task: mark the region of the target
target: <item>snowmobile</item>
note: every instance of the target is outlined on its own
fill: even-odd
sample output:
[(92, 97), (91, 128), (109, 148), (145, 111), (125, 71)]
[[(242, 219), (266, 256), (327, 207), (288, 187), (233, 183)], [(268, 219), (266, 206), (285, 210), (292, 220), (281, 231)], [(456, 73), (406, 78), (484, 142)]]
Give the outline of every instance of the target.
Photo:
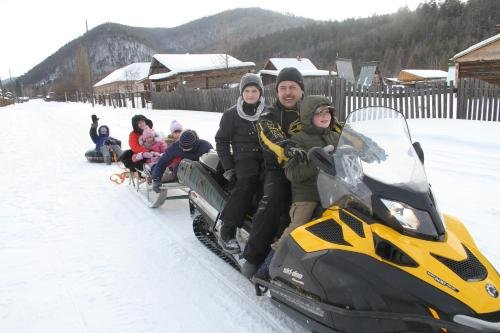
[[(457, 219), (441, 212), (426, 176), (423, 163), (423, 153), (418, 143), (413, 144), (405, 118), (401, 113), (387, 107), (367, 107), (351, 113), (345, 123), (336, 149), (332, 154), (318, 147), (310, 150), (308, 156), (311, 164), (319, 169), (317, 184), (323, 210), (321, 216), (294, 230), (274, 255), (269, 266), (270, 280), (252, 278), (258, 290), (266, 288), (272, 303), (311, 331), (318, 332), (500, 332), (500, 275), (479, 250), (463, 224)], [(178, 175), (181, 182), (190, 187), (189, 201), (194, 218), (193, 226), (196, 237), (238, 269), (238, 260), (234, 255), (226, 254), (218, 244), (218, 217), (224, 205), (226, 193), (220, 180), (221, 171), (215, 155), (208, 155), (199, 162), (183, 161)], [(250, 231), (251, 225), (245, 225), (244, 229)]]

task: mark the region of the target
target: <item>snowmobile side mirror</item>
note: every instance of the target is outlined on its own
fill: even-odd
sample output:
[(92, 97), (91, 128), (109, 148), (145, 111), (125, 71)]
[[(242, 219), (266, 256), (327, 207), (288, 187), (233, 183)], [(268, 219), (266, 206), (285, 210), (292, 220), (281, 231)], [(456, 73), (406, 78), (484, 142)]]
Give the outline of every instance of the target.
[(422, 164), (424, 164), (424, 153), (420, 143), (419, 142), (415, 142), (412, 144), (415, 151), (416, 151), (417, 155), (419, 158)]
[(308, 158), (312, 166), (315, 167), (332, 176), (336, 175), (335, 165), (334, 162), (333, 157), (320, 147), (312, 147), (308, 152)]

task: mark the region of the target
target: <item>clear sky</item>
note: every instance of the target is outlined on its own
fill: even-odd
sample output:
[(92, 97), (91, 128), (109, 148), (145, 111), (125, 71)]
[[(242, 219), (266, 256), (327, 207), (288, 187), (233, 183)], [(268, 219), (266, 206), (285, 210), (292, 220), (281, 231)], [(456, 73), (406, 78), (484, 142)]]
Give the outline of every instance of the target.
[(85, 21), (88, 21), (89, 30), (105, 22), (113, 22), (131, 26), (152, 27), (175, 27), (202, 17), (212, 15), (228, 9), (254, 7), (259, 7), (283, 13), (288, 13), (318, 20), (343, 20), (347, 18), (367, 17), (376, 14), (392, 13), (405, 6), (412, 10), (425, 0), (252, 0), (143, 0), (86, 0), (82, 1), (62, 0), (0, 0), (0, 76), (3, 80), (9, 77), (9, 69), (12, 77), (20, 76), (45, 59), (67, 43), (83, 34), (85, 30)]

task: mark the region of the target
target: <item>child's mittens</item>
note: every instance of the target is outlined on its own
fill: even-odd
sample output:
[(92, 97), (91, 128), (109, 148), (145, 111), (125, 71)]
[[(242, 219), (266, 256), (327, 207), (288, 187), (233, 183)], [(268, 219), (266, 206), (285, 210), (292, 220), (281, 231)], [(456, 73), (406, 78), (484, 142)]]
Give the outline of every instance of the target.
[(143, 153), (140, 152), (140, 153), (135, 154), (135, 160), (138, 161), (142, 160), (143, 158)]
[(149, 152), (143, 152), (142, 155), (143, 158), (148, 159), (153, 157), (154, 156), (153, 153)]

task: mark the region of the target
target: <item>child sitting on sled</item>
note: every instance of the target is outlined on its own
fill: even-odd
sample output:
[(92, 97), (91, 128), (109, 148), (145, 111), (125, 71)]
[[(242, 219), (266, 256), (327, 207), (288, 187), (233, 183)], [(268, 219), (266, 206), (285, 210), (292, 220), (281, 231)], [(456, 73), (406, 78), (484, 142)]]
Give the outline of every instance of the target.
[[(175, 180), (177, 178), (176, 174), (178, 165), (172, 167), (172, 163), (177, 159), (187, 158), (197, 162), (200, 156), (213, 149), (212, 145), (207, 141), (199, 138), (196, 132), (192, 130), (185, 130), (181, 135), (178, 141), (174, 142), (165, 152), (161, 157), (152, 172), (153, 186), (153, 190), (158, 193), (162, 190), (160, 188), (162, 182)], [(170, 170), (170, 174), (168, 174), (174, 178), (165, 181), (165, 175), (168, 171), (165, 173), (166, 170)]]
[(95, 150), (101, 153), (106, 164), (110, 165), (112, 161), (111, 153), (116, 161), (122, 153), (121, 146), (121, 141), (108, 135), (110, 134), (109, 127), (105, 125), (103, 125), (98, 128), (98, 122), (99, 118), (95, 115), (91, 115), (92, 122), (89, 133), (92, 140), (96, 145)]
[(167, 146), (171, 146), (174, 142), (178, 141), (183, 130), (183, 128), (182, 124), (175, 120), (173, 120), (170, 125), (170, 134), (166, 137), (165, 141), (167, 144)]
[(160, 157), (165, 151), (167, 147), (167, 144), (157, 136), (154, 130), (148, 127), (146, 127), (143, 131), (142, 135), (139, 138), (139, 145), (148, 151), (136, 153), (132, 155), (132, 160), (135, 164), (143, 159), (149, 170), (151, 170), (156, 163)]

